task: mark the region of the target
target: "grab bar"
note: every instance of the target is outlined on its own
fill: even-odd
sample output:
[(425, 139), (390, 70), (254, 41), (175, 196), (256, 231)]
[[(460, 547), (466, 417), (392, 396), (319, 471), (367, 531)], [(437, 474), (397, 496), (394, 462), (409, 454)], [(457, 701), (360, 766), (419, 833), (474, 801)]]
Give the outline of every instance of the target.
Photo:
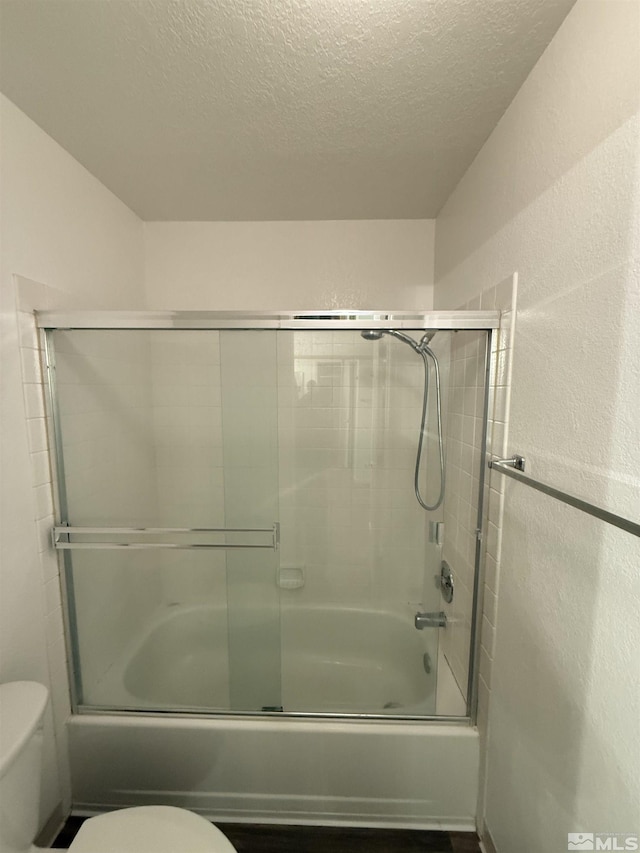
[(575, 496), (536, 480), (524, 474), (525, 466), (525, 458), (518, 454), (506, 459), (490, 460), (488, 464), (489, 468), (514, 479), (560, 501), (636, 536), (640, 537), (640, 524), (624, 517), (613, 513)]
[[(57, 525), (52, 528), (52, 543), (55, 550), (94, 549), (167, 549), (220, 550), (243, 549), (264, 549), (277, 550), (280, 542), (280, 526), (277, 521), (271, 527), (239, 528), (218, 528), (144, 527), (140, 528), (128, 527), (85, 527)], [(110, 535), (121, 535), (127, 538), (144, 535), (191, 534), (206, 534), (209, 533), (225, 534), (230, 533), (270, 533), (269, 543), (199, 543), (175, 542), (141, 542), (137, 541), (123, 542), (73, 542), (61, 539), (62, 536), (83, 535), (105, 536)]]

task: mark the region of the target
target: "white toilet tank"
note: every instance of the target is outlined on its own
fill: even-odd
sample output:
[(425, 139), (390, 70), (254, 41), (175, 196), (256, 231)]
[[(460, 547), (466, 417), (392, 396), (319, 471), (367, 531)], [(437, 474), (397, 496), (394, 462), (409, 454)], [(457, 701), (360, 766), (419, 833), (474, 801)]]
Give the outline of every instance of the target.
[(30, 850), (38, 830), (40, 783), (42, 748), (42, 721), (48, 698), (47, 689), (42, 685), (34, 682), (23, 681), (0, 684), (0, 853), (23, 853)]

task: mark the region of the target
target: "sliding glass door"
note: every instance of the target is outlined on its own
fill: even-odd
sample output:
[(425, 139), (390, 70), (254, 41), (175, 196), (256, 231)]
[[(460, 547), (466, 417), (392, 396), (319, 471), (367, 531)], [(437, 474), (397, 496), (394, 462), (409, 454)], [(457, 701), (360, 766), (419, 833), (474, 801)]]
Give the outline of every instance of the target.
[[(77, 705), (84, 708), (201, 712), (333, 714), (423, 717), (437, 714), (437, 696), (449, 695), (444, 714), (464, 715), (473, 623), (476, 536), (484, 429), (486, 333), (478, 332), (424, 334), (420, 331), (327, 329), (233, 329), (81, 329), (48, 331), (56, 437), (60, 523), (55, 534), (64, 573)], [(455, 577), (455, 601), (444, 599), (440, 576), (444, 557)]]

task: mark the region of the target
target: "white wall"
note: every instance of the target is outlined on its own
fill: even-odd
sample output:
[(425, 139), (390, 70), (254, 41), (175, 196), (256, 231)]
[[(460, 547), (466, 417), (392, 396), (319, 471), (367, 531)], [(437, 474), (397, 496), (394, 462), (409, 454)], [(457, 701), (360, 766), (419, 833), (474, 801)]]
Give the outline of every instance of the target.
[(267, 222), (158, 222), (144, 223), (148, 308), (158, 310), (293, 310), (341, 308), (427, 310), (432, 306), (434, 220), (376, 220), (367, 221)]
[[(518, 271), (519, 295), (512, 384), (509, 451), (526, 454), (533, 475), (620, 512), (637, 517), (640, 461), (640, 361), (638, 259), (640, 224), (638, 89), (640, 81), (640, 4), (623, 0), (579, 0), (439, 216), (436, 228), (436, 307), (455, 307)], [(639, 831), (640, 694), (638, 676), (640, 588), (638, 540), (509, 481), (506, 491), (496, 636), (490, 698), (486, 822), (499, 852), (545, 853), (566, 848), (568, 831)]]
[[(37, 389), (37, 352), (22, 314), (18, 324), (14, 274), (48, 285), (49, 289), (33, 289), (51, 302), (49, 307), (141, 307), (143, 303), (142, 227), (139, 219), (7, 99), (0, 98), (2, 125), (1, 273), (2, 457), (2, 485), (0, 595), (0, 680), (35, 679), (51, 686), (49, 668), (58, 675), (58, 688), (64, 663), (60, 620), (54, 618), (59, 599), (55, 583), (39, 557), (42, 539), (38, 536), (53, 521), (48, 472), (38, 478), (41, 488), (33, 490), (31, 459), (44, 449), (38, 443), (44, 435), (44, 410)], [(64, 792), (56, 764), (50, 715), (47, 724), (46, 762), (41, 815), (45, 820), (63, 797)], [(35, 393), (23, 394), (22, 373)]]

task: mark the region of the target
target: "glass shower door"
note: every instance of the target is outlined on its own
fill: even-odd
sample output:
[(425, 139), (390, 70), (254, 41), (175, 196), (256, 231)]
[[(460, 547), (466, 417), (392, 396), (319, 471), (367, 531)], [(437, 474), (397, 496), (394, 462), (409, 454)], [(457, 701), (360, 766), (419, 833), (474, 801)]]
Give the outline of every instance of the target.
[[(433, 577), (439, 570), (440, 546), (428, 542), (429, 521), (442, 519), (442, 510), (429, 514), (417, 503), (414, 490), (414, 469), (420, 429), (424, 387), (424, 361), (414, 349), (391, 335), (363, 335), (357, 330), (298, 330), (279, 332), (280, 461), (282, 538), (281, 565), (298, 583), (282, 589), (282, 662), (284, 706), (288, 712), (422, 716), (435, 714), (439, 629), (415, 630), (415, 613), (422, 611), (440, 612), (440, 594)], [(422, 490), (433, 501), (439, 492), (438, 437), (435, 425), (435, 398), (432, 391), (421, 475)], [(447, 371), (449, 336), (442, 333), (437, 344), (440, 367)]]
[[(390, 329), (57, 329), (48, 333), (56, 427), (60, 522), (56, 534), (63, 561), (77, 705), (94, 708), (168, 711), (372, 715), (410, 717), (465, 716), (470, 655), (476, 631), (474, 610), (486, 426), (486, 332), (411, 333)], [(446, 560), (456, 580), (453, 602), (441, 597), (440, 567)], [(442, 438), (438, 423), (436, 360), (441, 381)], [(418, 479), (422, 502), (416, 496), (415, 467), (422, 447)], [(431, 390), (424, 418), (426, 376)], [(428, 374), (424, 370), (426, 345), (430, 353)], [(447, 487), (442, 501), (442, 466)]]
[[(277, 503), (276, 437), (259, 389), (268, 376), (268, 343), (254, 350), (228, 332), (166, 330), (58, 330), (49, 334), (49, 348), (56, 417), (60, 520), (65, 529), (58, 533), (66, 582), (66, 595), (77, 704), (87, 707), (199, 711), (253, 711), (280, 706), (279, 604), (275, 580)], [(255, 441), (248, 440), (257, 423), (262, 426)]]
[[(272, 331), (234, 331), (220, 331), (220, 357), (223, 465), (225, 516), (228, 527), (270, 527), (278, 518), (278, 438), (276, 333)], [(226, 561), (227, 583), (230, 709), (238, 711), (282, 711), (280, 649), (280, 603), (277, 582), (277, 550), (228, 550)]]

